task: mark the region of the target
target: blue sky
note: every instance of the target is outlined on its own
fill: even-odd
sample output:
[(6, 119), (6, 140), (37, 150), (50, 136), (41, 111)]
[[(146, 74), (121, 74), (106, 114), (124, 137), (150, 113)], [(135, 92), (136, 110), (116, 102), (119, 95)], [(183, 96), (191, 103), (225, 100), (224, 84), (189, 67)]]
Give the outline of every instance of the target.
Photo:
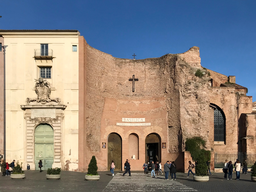
[(90, 45), (95, 48), (119, 58), (132, 58), (133, 52), (137, 55), (136, 59), (141, 59), (155, 57), (159, 57), (168, 53), (181, 53), (186, 51), (193, 46), (199, 46), (202, 62), (202, 66), (226, 75), (235, 75), (237, 83), (243, 86), (248, 87), (249, 91), (247, 95), (252, 96), (254, 101), (256, 101), (256, 92), (255, 77), (256, 67), (255, 63), (256, 47), (256, 0), (250, 0), (150, 0), (46, 0), (42, 1), (32, 0), (1, 0), (0, 18), (0, 29), (77, 29)]

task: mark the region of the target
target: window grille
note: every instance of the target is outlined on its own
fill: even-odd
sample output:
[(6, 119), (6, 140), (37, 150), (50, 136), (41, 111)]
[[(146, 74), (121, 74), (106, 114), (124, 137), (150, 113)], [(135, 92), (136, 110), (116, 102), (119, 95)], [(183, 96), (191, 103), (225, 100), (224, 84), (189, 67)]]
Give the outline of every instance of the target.
[(214, 111), (214, 141), (225, 141), (225, 119), (224, 114), (221, 109), (217, 108), (215, 108)]
[(51, 78), (51, 67), (40, 67), (40, 77), (43, 78)]

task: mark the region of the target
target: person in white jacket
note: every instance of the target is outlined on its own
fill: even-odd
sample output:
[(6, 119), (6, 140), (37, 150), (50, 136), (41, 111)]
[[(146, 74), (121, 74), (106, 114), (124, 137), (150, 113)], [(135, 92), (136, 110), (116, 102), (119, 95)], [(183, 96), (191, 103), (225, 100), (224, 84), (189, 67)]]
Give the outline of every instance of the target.
[(239, 180), (240, 178), (241, 164), (239, 160), (237, 160), (235, 165), (236, 171), (236, 180)]

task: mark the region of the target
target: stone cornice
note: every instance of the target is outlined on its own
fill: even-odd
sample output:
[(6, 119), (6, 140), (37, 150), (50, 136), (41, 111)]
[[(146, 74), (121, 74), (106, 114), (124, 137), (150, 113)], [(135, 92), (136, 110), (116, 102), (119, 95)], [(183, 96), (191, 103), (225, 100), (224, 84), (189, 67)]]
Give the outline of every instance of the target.
[(65, 110), (67, 106), (65, 105), (60, 104), (58, 105), (21, 105), (21, 109), (23, 110), (30, 109), (60, 109)]

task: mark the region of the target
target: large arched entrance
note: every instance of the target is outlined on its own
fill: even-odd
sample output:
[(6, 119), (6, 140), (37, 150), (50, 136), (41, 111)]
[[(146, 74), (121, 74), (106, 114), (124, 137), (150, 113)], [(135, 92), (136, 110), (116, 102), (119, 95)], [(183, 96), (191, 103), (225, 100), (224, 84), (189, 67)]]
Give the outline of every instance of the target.
[(43, 170), (47, 170), (48, 168), (52, 168), (52, 166), (54, 159), (54, 132), (52, 128), (52, 127), (47, 124), (41, 124), (37, 126), (35, 130), (35, 159), (35, 169), (38, 170), (38, 164), (39, 160), (42, 160), (43, 164)]
[(151, 161), (157, 162), (155, 161), (161, 162), (161, 139), (159, 135), (155, 133), (152, 133), (148, 135), (145, 140), (145, 145), (146, 149), (145, 154), (145, 160), (146, 162)]
[(108, 139), (108, 165), (107, 167), (109, 168), (113, 159), (114, 163), (115, 161), (115, 170), (120, 171), (122, 168), (122, 140), (120, 136), (116, 133), (110, 133)]

